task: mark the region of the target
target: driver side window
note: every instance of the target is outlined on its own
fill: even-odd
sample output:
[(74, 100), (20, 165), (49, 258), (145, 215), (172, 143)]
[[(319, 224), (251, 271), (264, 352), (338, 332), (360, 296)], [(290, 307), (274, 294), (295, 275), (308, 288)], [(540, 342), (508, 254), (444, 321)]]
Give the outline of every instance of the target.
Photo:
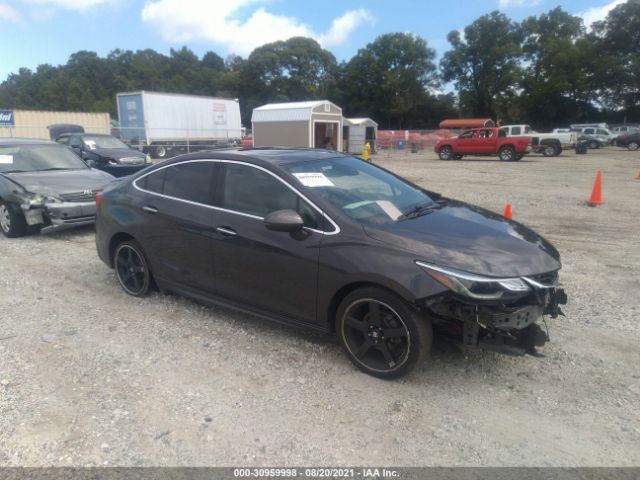
[(270, 174), (259, 169), (247, 165), (227, 163), (224, 166), (224, 184), (221, 202), (221, 207), (233, 211), (263, 217), (276, 210), (289, 209), (297, 211), (303, 219), (305, 227), (317, 229), (321, 223), (319, 213), (283, 183)]

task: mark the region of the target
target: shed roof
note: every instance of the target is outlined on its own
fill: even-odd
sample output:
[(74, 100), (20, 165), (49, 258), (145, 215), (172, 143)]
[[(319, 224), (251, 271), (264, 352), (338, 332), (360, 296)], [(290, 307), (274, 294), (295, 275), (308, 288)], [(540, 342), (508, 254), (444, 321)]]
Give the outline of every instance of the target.
[(319, 106), (327, 104), (332, 105), (339, 110), (342, 110), (338, 106), (327, 100), (316, 100), (312, 101), (280, 103), (266, 104), (253, 110), (252, 118), (252, 122), (272, 122), (295, 121), (309, 121), (313, 112), (313, 109)]
[(345, 116), (345, 121), (346, 121), (352, 125), (356, 125), (358, 126), (363, 125), (374, 126), (378, 127), (378, 123), (373, 120), (370, 118), (346, 118)]

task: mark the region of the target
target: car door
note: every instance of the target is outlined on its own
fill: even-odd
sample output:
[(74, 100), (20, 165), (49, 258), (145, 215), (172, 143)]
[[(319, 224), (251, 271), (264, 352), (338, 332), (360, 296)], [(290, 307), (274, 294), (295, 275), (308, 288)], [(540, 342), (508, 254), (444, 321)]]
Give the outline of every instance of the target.
[(217, 164), (206, 160), (192, 160), (170, 165), (142, 177), (135, 182), (135, 186), (144, 193), (139, 207), (144, 221), (140, 236), (155, 276), (160, 277), (164, 282), (210, 293), (214, 291), (211, 249), (212, 222), (214, 210), (211, 205), (214, 193)]
[[(217, 230), (213, 238), (214, 273), (217, 291), (219, 295), (239, 304), (308, 323), (316, 323), (316, 304), (319, 249), (323, 234), (322, 230), (323, 222), (320, 213), (278, 176), (260, 167), (246, 163), (229, 161), (221, 163), (216, 204), (221, 208), (215, 212), (214, 223)], [(293, 209), (298, 211), (306, 222), (303, 231), (292, 233), (271, 231), (264, 226), (263, 219), (269, 213), (283, 209)]]
[[(475, 146), (476, 153), (489, 154), (495, 153), (495, 144), (496, 140), (493, 135), (493, 130), (489, 129), (484, 129), (479, 131), (478, 138), (475, 139), (476, 143), (476, 148)], [(520, 132), (520, 127), (514, 127), (514, 131), (516, 128), (519, 136)]]
[(471, 153), (476, 153), (476, 146), (475, 141), (476, 131), (465, 131), (456, 139), (454, 151), (456, 153), (464, 154)]

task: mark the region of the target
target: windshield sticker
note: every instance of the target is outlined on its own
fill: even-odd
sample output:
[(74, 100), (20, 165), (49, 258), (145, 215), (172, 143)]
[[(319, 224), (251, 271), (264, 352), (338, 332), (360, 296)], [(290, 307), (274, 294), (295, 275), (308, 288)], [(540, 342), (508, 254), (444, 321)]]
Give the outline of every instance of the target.
[(322, 173), (318, 172), (309, 172), (305, 173), (294, 173), (293, 175), (299, 179), (302, 184), (308, 187), (316, 187), (335, 186), (333, 182), (329, 179)]
[(379, 200), (375, 203), (393, 220), (395, 220), (401, 216), (402, 216), (402, 212), (392, 203), (386, 200)]
[(0, 155), (0, 164), (13, 164), (13, 155), (6, 155), (2, 154), (4, 155)]
[(95, 140), (85, 140), (85, 142), (87, 145), (91, 150), (95, 150), (96, 148), (96, 144)]

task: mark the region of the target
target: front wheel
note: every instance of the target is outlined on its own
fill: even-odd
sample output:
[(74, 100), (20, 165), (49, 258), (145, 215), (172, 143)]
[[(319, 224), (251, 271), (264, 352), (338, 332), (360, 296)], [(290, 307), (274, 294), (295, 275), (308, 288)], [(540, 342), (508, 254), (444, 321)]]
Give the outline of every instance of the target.
[(461, 160), (463, 157), (463, 155), (459, 154), (454, 154), (453, 157), (454, 160)]
[(27, 231), (26, 221), (18, 206), (11, 203), (0, 202), (0, 229), (6, 237), (11, 238), (19, 237), (25, 235)]
[(439, 149), (439, 150), (438, 154), (440, 159), (443, 160), (450, 160), (454, 157), (453, 156), (452, 148), (448, 146), (444, 146)]
[(627, 146), (628, 150), (633, 151), (639, 150), (637, 149), (640, 148), (640, 144), (639, 143), (635, 141), (630, 141)]
[(143, 297), (147, 295), (151, 287), (152, 279), (148, 263), (142, 251), (140, 244), (134, 240), (122, 242), (117, 247), (114, 254), (114, 261), (116, 277), (124, 291), (130, 295), (137, 297)]
[(159, 145), (154, 147), (154, 151), (155, 157), (162, 159), (166, 157), (168, 153), (168, 152), (167, 148), (161, 145)]
[(596, 141), (592, 140), (588, 142), (590, 143), (588, 144), (590, 149), (598, 149), (599, 147), (599, 143)]
[(368, 287), (358, 289), (349, 294), (341, 303), (337, 313), (336, 328), (340, 343), (355, 366), (367, 374), (384, 379), (392, 379), (401, 377), (410, 371), (421, 361), (431, 348), (432, 338), (432, 328), (429, 319), (421, 315), (410, 307), (406, 302), (392, 293), (377, 287)]
[(516, 159), (516, 155), (514, 149), (511, 147), (503, 147), (499, 152), (499, 157), (501, 161), (506, 161), (504, 162), (512, 161)]

